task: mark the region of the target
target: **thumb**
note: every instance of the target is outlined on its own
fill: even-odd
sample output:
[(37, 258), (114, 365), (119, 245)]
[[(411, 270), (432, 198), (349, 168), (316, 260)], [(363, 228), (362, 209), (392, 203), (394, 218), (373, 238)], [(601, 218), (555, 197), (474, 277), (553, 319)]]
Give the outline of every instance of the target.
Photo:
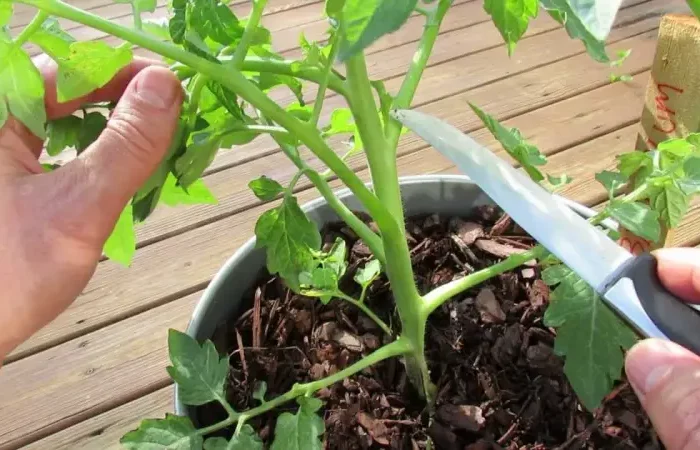
[(667, 288), (680, 297), (689, 302), (700, 303), (700, 249), (694, 248), (663, 248), (654, 252), (656, 258), (658, 262), (658, 272), (660, 280)]
[(628, 352), (626, 359), (626, 372), (631, 384), (641, 401), (662, 441), (668, 450), (691, 450), (700, 449), (700, 358), (686, 349), (668, 341), (656, 339), (649, 339), (639, 343)]
[(72, 214), (93, 225), (97, 240), (105, 239), (111, 231), (116, 220), (130, 199), (160, 164), (169, 146), (176, 129), (182, 103), (183, 95), (179, 80), (172, 72), (165, 68), (153, 66), (140, 71), (130, 82), (108, 121), (107, 126), (95, 142), (78, 157), (63, 168), (64, 184), (71, 192)]

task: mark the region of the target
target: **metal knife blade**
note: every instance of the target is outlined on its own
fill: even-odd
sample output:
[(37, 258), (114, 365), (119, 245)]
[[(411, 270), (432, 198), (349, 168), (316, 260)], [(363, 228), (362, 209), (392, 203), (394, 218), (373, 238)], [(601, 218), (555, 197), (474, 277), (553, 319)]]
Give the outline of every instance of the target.
[(665, 336), (650, 319), (641, 305), (633, 287), (628, 281), (617, 276), (635, 258), (632, 254), (608, 237), (604, 232), (592, 225), (525, 174), (456, 128), (432, 116), (412, 110), (399, 110), (392, 113), (395, 119), (417, 134), (450, 160), (473, 181), (520, 226), (603, 296), (609, 304), (642, 333), (650, 337), (661, 337)]

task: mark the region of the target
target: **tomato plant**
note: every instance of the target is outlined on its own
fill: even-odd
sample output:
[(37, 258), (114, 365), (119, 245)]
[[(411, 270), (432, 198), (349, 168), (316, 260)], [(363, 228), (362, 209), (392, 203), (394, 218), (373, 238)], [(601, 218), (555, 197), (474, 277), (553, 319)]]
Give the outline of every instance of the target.
[[(287, 60), (273, 51), (270, 32), (261, 24), (266, 0), (254, 0), (249, 18), (239, 18), (221, 0), (170, 0), (168, 22), (142, 20), (142, 13), (155, 11), (155, 0), (117, 0), (133, 7), (133, 27), (122, 26), (59, 0), (0, 0), (0, 126), (11, 114), (46, 141), (46, 151), (53, 156), (70, 147), (82, 152), (104, 128), (110, 104), (86, 105), (82, 114), (46, 122), (43, 81), (23, 46), (30, 41), (58, 63), (57, 88), (59, 101), (70, 101), (104, 85), (132, 60), (134, 45), (161, 55), (181, 80), (187, 98), (166, 159), (126, 207), (104, 249), (106, 256), (128, 265), (135, 250), (134, 226), (146, 220), (157, 206), (216, 202), (200, 178), (221, 149), (247, 144), (262, 135), (270, 135), (298, 170), (287, 187), (265, 176), (250, 182), (250, 189), (263, 201), (281, 200), (280, 204), (261, 215), (254, 227), (258, 245), (266, 250), (268, 271), (281, 277), (294, 292), (326, 302), (346, 300), (372, 319), (386, 333), (389, 343), (352, 365), (322, 380), (296, 385), (284, 395), (266, 400), (264, 390), (258, 393), (259, 406), (238, 412), (225, 399), (228, 358), (218, 354), (211, 340), (201, 343), (176, 330), (169, 331), (170, 377), (177, 383), (182, 402), (193, 406), (218, 401), (229, 415), (224, 421), (197, 430), (188, 418), (169, 415), (162, 419), (148, 419), (121, 440), (126, 448), (231, 449), (263, 448), (256, 431), (246, 422), (284, 404), (297, 402), (296, 413), (284, 412), (278, 418), (271, 449), (320, 449), (325, 426), (317, 413), (323, 405), (314, 393), (385, 359), (403, 357), (410, 381), (430, 405), (436, 395), (425, 358), (425, 333), (428, 316), (446, 301), (482, 282), (537, 258), (544, 267), (543, 278), (553, 289), (553, 299), (545, 315), (546, 324), (557, 329), (556, 351), (566, 359), (565, 370), (584, 406), (595, 409), (620, 376), (624, 350), (631, 346), (637, 338), (576, 274), (554, 260), (542, 246), (510, 257), (490, 267), (442, 285), (421, 296), (416, 287), (407, 243), (396, 161), (397, 146), (404, 129), (390, 114), (393, 109), (409, 109), (445, 17), (450, 12), (451, 0), (326, 0), (324, 14), (330, 24), (325, 42), (311, 42), (301, 36), (302, 59)], [(590, 221), (596, 225), (609, 216), (640, 237), (658, 242), (662, 227), (675, 228), (688, 209), (690, 197), (700, 192), (700, 134), (663, 142), (652, 152), (635, 151), (619, 155), (617, 171), (603, 171), (595, 177), (606, 187), (611, 201)], [(503, 37), (509, 53), (514, 53), (531, 20), (544, 12), (560, 22), (570, 37), (581, 41), (594, 61), (611, 64), (604, 42), (618, 7), (617, 2), (564, 0), (485, 0), (484, 7)], [(320, 233), (299, 206), (293, 188), (305, 176), (339, 216), (370, 249), (375, 257), (353, 276), (362, 293), (357, 299), (342, 291), (339, 282), (347, 272), (345, 243), (340, 242), (323, 252)], [(414, 14), (422, 15), (426, 24), (400, 89), (393, 94), (368, 76), (364, 52), (376, 40), (399, 29)], [(475, 104), (470, 107), (519, 165), (535, 180), (550, 190), (570, 181), (565, 175), (555, 176), (543, 172), (547, 158), (515, 129), (505, 127)], [(367, 288), (381, 273), (390, 283), (401, 324), (388, 325), (364, 303)], [(59, 26), (58, 17), (94, 28), (124, 41), (116, 47), (98, 41), (78, 42)], [(338, 200), (328, 182), (337, 176), (355, 195), (378, 226), (375, 231)], [(36, 17), (14, 38), (7, 26), (17, 2), (37, 9)], [(364, 153), (373, 179), (370, 188), (345, 164), (348, 156)], [(328, 90), (346, 99), (347, 107), (336, 109), (322, 126), (322, 108)], [(279, 87), (289, 89), (297, 101), (279, 104), (268, 93)], [(340, 157), (327, 142), (333, 136), (348, 137), (347, 152)], [(301, 149), (308, 150), (329, 169), (321, 173), (308, 163)], [(235, 426), (232, 440), (208, 436), (211, 432)], [(315, 100), (308, 104), (301, 89), (309, 83), (316, 86)]]

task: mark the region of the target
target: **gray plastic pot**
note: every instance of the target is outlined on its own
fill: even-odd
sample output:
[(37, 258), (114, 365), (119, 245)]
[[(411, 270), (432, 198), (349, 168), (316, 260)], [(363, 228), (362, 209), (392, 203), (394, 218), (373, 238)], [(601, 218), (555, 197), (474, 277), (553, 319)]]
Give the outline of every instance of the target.
[[(191, 336), (201, 341), (211, 338), (218, 325), (235, 315), (240, 313), (239, 309), (242, 296), (256, 281), (264, 267), (265, 261), (264, 249), (255, 249), (255, 238), (252, 238), (231, 257), (219, 271), (203, 294), (194, 311), (186, 332)], [(465, 176), (449, 175), (430, 175), (400, 178), (401, 189), (406, 215), (438, 213), (445, 216), (468, 215), (474, 207), (494, 203), (475, 183)], [(310, 218), (321, 227), (328, 222), (338, 221), (338, 218), (322, 197), (301, 206)], [(337, 192), (340, 199), (353, 210), (364, 210), (348, 189)], [(558, 198), (573, 210), (585, 217), (592, 217), (594, 211), (578, 203), (559, 197)], [(194, 420), (194, 409), (181, 403), (175, 386), (175, 412), (179, 415), (187, 415)]]

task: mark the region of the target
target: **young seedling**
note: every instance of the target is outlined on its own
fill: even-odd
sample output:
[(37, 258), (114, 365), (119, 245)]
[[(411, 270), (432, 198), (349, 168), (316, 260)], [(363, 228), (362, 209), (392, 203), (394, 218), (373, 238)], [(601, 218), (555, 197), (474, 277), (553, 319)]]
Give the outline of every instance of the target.
[[(435, 287), (423, 296), (417, 291), (406, 235), (396, 162), (398, 141), (404, 130), (390, 115), (392, 109), (409, 109), (452, 0), (326, 0), (324, 11), (330, 25), (324, 44), (300, 38), (303, 58), (290, 61), (273, 52), (270, 32), (261, 23), (267, 0), (253, 0), (251, 14), (243, 21), (219, 0), (171, 0), (169, 21), (146, 21), (141, 15), (156, 10), (155, 0), (118, 0), (133, 5), (133, 27), (122, 26), (59, 0), (0, 0), (0, 125), (12, 114), (47, 143), (46, 151), (53, 156), (68, 148), (85, 149), (104, 128), (111, 104), (85, 105), (83, 113), (47, 123), (42, 79), (23, 46), (31, 42), (58, 63), (57, 88), (59, 101), (72, 100), (104, 85), (132, 59), (134, 45), (161, 55), (180, 79), (187, 95), (178, 127), (165, 160), (127, 206), (104, 249), (107, 256), (128, 265), (135, 250), (134, 225), (145, 221), (157, 206), (216, 202), (200, 179), (220, 149), (244, 144), (269, 134), (299, 171), (286, 186), (265, 176), (249, 183), (258, 199), (276, 204), (258, 219), (255, 229), (257, 245), (266, 249), (268, 271), (282, 278), (293, 292), (327, 303), (336, 299), (356, 306), (386, 333), (388, 344), (326, 378), (294, 386), (288, 393), (269, 399), (263, 384), (254, 396), (259, 405), (239, 412), (227, 401), (225, 389), (230, 357), (219, 355), (211, 341), (200, 343), (176, 330), (169, 331), (170, 375), (177, 384), (181, 401), (190, 406), (218, 402), (228, 415), (226, 419), (197, 430), (189, 418), (168, 415), (163, 419), (146, 420), (120, 440), (127, 449), (262, 449), (263, 443), (248, 421), (281, 406), (296, 403), (295, 411), (278, 415), (271, 449), (321, 449), (325, 424), (318, 414), (324, 404), (313, 394), (388, 358), (403, 358), (409, 379), (431, 409), (436, 393), (425, 356), (426, 323), (431, 313), (454, 297), (494, 277), (537, 258), (543, 264), (543, 280), (554, 289), (551, 304), (545, 313), (545, 325), (558, 329), (555, 350), (566, 359), (565, 372), (585, 407), (595, 409), (620, 376), (624, 351), (637, 338), (575, 273), (555, 261), (542, 246), (511, 256), (487, 268)], [(676, 228), (687, 210), (690, 197), (700, 192), (700, 134), (661, 143), (654, 153), (632, 152), (619, 155), (617, 171), (605, 171), (596, 176), (609, 192), (610, 202), (590, 222), (595, 225), (610, 216), (630, 231), (653, 241), (659, 239), (660, 223)], [(485, 0), (484, 7), (503, 37), (511, 54), (541, 9), (564, 26), (570, 37), (581, 40), (594, 60), (610, 64), (604, 43), (606, 26), (598, 21), (614, 12), (607, 0), (594, 2), (598, 14), (589, 14), (572, 0)], [(346, 225), (367, 245), (374, 257), (353, 276), (362, 293), (356, 298), (342, 291), (340, 281), (347, 272), (347, 250), (342, 240), (323, 252), (320, 233), (298, 205), (294, 188), (303, 177), (310, 181)], [(400, 90), (392, 94), (368, 75), (364, 50), (381, 37), (397, 30), (416, 13), (424, 22), (423, 31)], [(505, 127), (496, 119), (472, 104), (472, 108), (505, 149), (532, 178), (551, 190), (571, 179), (543, 173), (546, 157), (516, 130)], [(365, 302), (369, 285), (380, 275), (388, 280), (400, 323), (386, 324)], [(124, 41), (114, 48), (100, 41), (78, 42), (59, 27), (58, 18), (88, 26)], [(337, 178), (348, 187), (376, 223), (377, 233), (338, 200), (328, 181)], [(15, 2), (37, 8), (36, 17), (14, 38), (8, 28)], [(373, 182), (369, 188), (346, 163), (360, 155), (366, 156)], [(325, 116), (323, 105), (329, 95), (341, 96), (348, 105)], [(348, 151), (340, 157), (328, 143), (339, 135), (347, 138)], [(286, 87), (294, 97), (276, 103), (270, 93)], [(231, 439), (206, 436), (229, 427), (235, 430)], [(316, 87), (315, 100), (309, 104), (303, 88), (310, 83)], [(307, 156), (309, 152), (327, 168), (324, 172)], [(46, 165), (46, 170), (61, 170), (55, 165)]]

